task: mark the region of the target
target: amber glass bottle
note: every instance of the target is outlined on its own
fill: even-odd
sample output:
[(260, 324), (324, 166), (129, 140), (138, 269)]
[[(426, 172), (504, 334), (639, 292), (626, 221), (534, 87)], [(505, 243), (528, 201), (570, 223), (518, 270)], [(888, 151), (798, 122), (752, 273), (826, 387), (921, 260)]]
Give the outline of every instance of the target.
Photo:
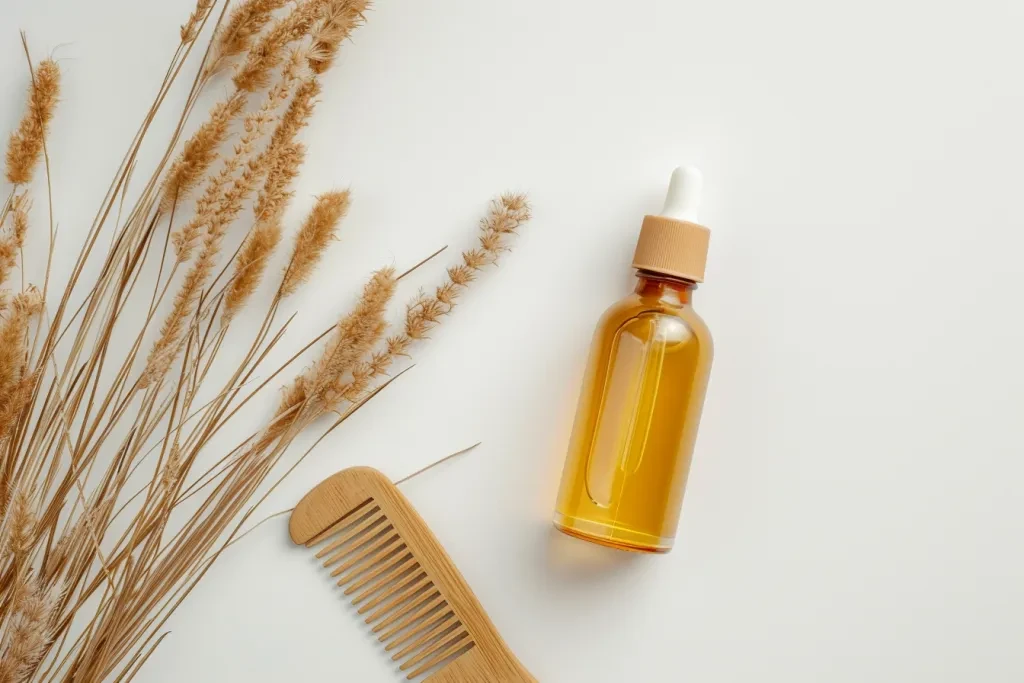
[(676, 169), (663, 215), (646, 217), (634, 260), (639, 280), (634, 293), (611, 307), (601, 319), (594, 337), (556, 507), (555, 525), (565, 533), (616, 548), (652, 552), (668, 552), (673, 543), (712, 360), (712, 341), (707, 327), (691, 306), (691, 295), (703, 277), (709, 238), (709, 230), (693, 221), (699, 201), (701, 175), (693, 168)]

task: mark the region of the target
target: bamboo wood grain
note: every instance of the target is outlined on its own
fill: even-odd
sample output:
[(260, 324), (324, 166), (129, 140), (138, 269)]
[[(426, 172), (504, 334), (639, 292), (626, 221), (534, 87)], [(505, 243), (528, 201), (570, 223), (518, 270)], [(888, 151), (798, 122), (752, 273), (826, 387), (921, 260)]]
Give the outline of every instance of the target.
[(373, 468), (359, 467), (341, 471), (321, 483), (302, 499), (291, 515), (289, 529), (293, 542), (310, 547), (327, 543), (316, 555), (336, 576), (343, 574), (337, 585), (349, 585), (345, 591), (359, 607), (359, 614), (371, 613), (365, 620), (389, 652), (400, 647), (391, 657), (408, 680), (420, 679), (427, 683), (537, 683), (509, 649), (457, 568), (417, 512), (390, 480)]

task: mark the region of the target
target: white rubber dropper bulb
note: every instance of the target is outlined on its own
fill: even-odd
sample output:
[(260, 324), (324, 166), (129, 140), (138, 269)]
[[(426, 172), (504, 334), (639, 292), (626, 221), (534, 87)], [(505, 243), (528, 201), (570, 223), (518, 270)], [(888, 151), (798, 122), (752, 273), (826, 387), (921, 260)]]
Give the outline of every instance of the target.
[(689, 166), (680, 166), (675, 169), (671, 178), (664, 206), (661, 215), (665, 217), (688, 222), (697, 223), (701, 199), (703, 180), (702, 174), (697, 168)]

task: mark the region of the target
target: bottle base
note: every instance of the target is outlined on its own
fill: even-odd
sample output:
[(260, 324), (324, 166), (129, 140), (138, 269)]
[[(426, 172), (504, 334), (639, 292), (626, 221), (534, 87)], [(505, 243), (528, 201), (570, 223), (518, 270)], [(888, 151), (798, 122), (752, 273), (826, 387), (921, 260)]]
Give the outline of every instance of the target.
[(672, 550), (673, 538), (657, 537), (608, 524), (581, 519), (556, 512), (553, 521), (555, 528), (566, 535), (607, 547), (630, 552), (663, 554)]

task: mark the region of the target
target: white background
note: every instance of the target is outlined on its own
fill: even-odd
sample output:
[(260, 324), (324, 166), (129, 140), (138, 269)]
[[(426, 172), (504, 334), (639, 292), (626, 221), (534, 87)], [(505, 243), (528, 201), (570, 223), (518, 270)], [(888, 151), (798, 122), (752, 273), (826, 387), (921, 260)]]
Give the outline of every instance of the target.
[[(302, 296), (295, 344), (343, 313), (367, 272), (383, 264), (410, 265), (442, 244), (465, 248), (490, 195), (509, 188), (529, 190), (537, 215), (500, 269), (482, 279), (428, 345), (416, 349), (415, 368), (322, 445), (268, 504), (267, 513), (289, 506), (323, 477), (351, 464), (373, 464), (396, 478), (478, 440), (483, 446), (405, 486), (526, 666), (544, 683), (640, 681), (920, 682), (1024, 680), (1024, 518), (1022, 255), (1024, 251), (1024, 5), (1019, 2), (746, 0), (381, 0), (329, 76), (315, 124), (303, 135), (312, 149), (289, 220), (294, 227), (317, 191), (350, 185), (356, 203), (326, 264)], [(631, 288), (630, 258), (641, 216), (658, 209), (669, 173), (676, 163), (695, 163), (707, 176), (704, 221), (714, 230), (707, 279), (695, 302), (716, 336), (716, 360), (675, 552), (665, 557), (631, 557), (558, 536), (549, 520), (589, 338), (600, 312)], [(233, 548), (171, 621), (171, 633), (139, 678), (142, 682), (332, 680), (371, 682), (399, 680), (307, 553), (289, 545), (283, 520), (276, 519)], [(20, 114), (26, 76), (16, 30), (27, 29), (35, 57), (55, 53), (65, 68), (65, 90), (52, 141), (58, 221), (69, 240), (83, 233), (169, 59), (191, 0), (4, 0), (0, 53), (0, 122), (8, 129)], [(440, 277), (441, 262), (418, 274), (427, 287)]]

